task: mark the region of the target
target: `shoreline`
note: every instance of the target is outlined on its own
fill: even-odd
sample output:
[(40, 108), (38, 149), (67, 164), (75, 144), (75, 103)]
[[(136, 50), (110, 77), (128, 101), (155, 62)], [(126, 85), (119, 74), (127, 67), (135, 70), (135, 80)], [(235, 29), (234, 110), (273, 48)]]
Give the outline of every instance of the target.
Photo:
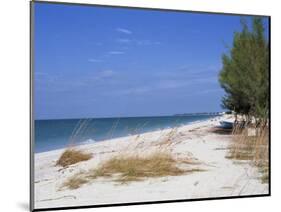
[[(218, 118), (223, 117), (223, 115), (217, 115), (211, 118), (207, 118), (203, 120), (200, 120), (192, 121), (188, 123), (177, 126), (154, 130), (140, 133), (138, 133), (131, 135), (122, 136), (109, 139), (99, 140), (96, 141), (92, 139), (87, 139), (93, 141), (87, 142), (87, 140), (83, 141), (85, 142), (77, 143), (77, 145), (73, 145), (78, 148), (80, 147), (78, 146), (91, 145), (97, 143), (104, 142), (108, 142), (112, 140), (121, 139), (125, 139), (128, 137), (139, 135), (144, 135), (148, 133), (155, 133), (173, 129), (174, 128), (178, 128), (185, 127), (187, 126), (196, 124), (201, 123), (212, 120)], [(46, 151), (40, 152), (34, 152), (35, 155), (46, 153), (49, 153), (55, 151), (62, 151), (68, 148), (66, 147), (62, 148), (60, 148)]]
[(181, 157), (186, 156), (196, 159), (199, 163), (193, 167), (203, 169), (206, 171), (192, 173), (179, 176), (170, 176), (155, 178), (148, 178), (142, 181), (121, 185), (107, 178), (99, 178), (75, 190), (61, 189), (61, 185), (70, 177), (78, 173), (84, 172), (117, 155), (125, 153), (134, 154), (148, 154), (158, 148), (158, 144), (170, 133), (171, 129), (160, 130), (141, 134), (118, 138), (90, 144), (79, 145), (77, 148), (93, 154), (93, 158), (89, 160), (78, 163), (65, 168), (55, 166), (56, 161), (64, 150), (62, 149), (35, 154), (35, 208), (53, 207), (93, 205), (133, 202), (158, 201), (170, 199), (189, 199), (247, 195), (264, 194), (268, 193), (268, 185), (260, 183), (258, 170), (248, 162), (242, 161), (235, 161), (225, 158), (228, 146), (231, 141), (231, 135), (214, 134), (211, 130), (223, 120), (231, 120), (233, 117), (225, 115), (218, 117), (179, 127), (174, 137), (172, 138), (174, 143), (171, 147), (171, 152), (174, 157)]

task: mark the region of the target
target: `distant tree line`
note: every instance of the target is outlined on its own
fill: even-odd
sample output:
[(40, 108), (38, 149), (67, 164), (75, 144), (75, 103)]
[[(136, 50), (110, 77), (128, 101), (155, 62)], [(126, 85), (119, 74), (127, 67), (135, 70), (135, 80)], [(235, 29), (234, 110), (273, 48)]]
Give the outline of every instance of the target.
[(219, 80), (221, 87), (225, 90), (226, 94), (222, 100), (222, 106), (226, 109), (232, 110), (237, 114), (244, 115), (248, 122), (253, 116), (259, 124), (266, 124), (268, 120), (269, 106), (269, 44), (268, 39), (265, 34), (265, 30), (263, 20), (262, 18), (252, 18), (252, 26), (250, 27), (245, 19), (241, 19), (242, 31), (234, 33), (233, 45), (229, 52), (222, 56), (223, 67), (219, 75)]

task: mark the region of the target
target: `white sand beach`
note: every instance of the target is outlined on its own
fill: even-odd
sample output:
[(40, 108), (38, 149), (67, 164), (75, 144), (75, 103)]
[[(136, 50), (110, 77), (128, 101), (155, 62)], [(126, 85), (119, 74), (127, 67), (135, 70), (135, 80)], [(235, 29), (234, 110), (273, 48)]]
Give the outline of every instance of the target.
[[(78, 146), (77, 148), (93, 154), (92, 159), (63, 168), (55, 165), (57, 161), (64, 149), (40, 153), (35, 153), (35, 208), (38, 209), (42, 208), (93, 205), (140, 202), (168, 200), (190, 199), (246, 195), (268, 194), (268, 184), (261, 184), (260, 175), (256, 167), (252, 166), (249, 161), (236, 161), (225, 158), (227, 151), (227, 147), (231, 141), (231, 135), (223, 134), (218, 134), (211, 131), (213, 127), (219, 125), (219, 121), (232, 119), (232, 116), (223, 116), (187, 125), (177, 128), (171, 136), (172, 129), (167, 129), (146, 133)], [(169, 150), (174, 157), (182, 158), (186, 157), (191, 158), (197, 163), (187, 165), (191, 168), (197, 168), (205, 171), (187, 173), (179, 176), (170, 176), (155, 178), (148, 178), (140, 181), (123, 184), (118, 183), (110, 178), (99, 178), (76, 189), (70, 189), (62, 188), (62, 184), (70, 177), (78, 173), (87, 171), (97, 166), (104, 161), (119, 154), (147, 154), (158, 149), (167, 136), (170, 136), (172, 140)]]

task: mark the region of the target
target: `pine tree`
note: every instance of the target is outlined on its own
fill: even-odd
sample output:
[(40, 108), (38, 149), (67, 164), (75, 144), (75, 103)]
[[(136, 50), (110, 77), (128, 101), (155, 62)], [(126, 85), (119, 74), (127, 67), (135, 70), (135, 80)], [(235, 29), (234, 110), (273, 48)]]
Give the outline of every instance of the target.
[(219, 81), (226, 94), (222, 100), (223, 107), (236, 112), (236, 113), (245, 115), (248, 117), (254, 117), (261, 120), (267, 120), (269, 96), (268, 90), (269, 82), (269, 59), (268, 55), (269, 53), (268, 42), (265, 36), (263, 23), (261, 18), (252, 18), (252, 30), (249, 29), (246, 20), (241, 19), (242, 28), (242, 32), (235, 32), (233, 42), (233, 46), (229, 53), (222, 56), (223, 67), (219, 75)]

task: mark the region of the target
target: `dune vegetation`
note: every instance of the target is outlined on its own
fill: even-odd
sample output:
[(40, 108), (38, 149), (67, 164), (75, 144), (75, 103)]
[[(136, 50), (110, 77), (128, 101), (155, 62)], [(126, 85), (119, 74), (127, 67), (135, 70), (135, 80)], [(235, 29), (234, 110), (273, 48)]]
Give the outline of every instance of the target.
[(149, 155), (144, 156), (126, 155), (121, 155), (113, 157), (107, 160), (96, 168), (86, 172), (79, 173), (71, 177), (65, 182), (64, 181), (63, 187), (70, 189), (76, 189), (84, 184), (89, 183), (93, 180), (102, 177), (106, 178), (110, 177), (114, 181), (122, 184), (127, 183), (134, 181), (139, 181), (144, 180), (148, 178), (153, 178), (169, 176), (177, 176), (189, 173), (195, 172), (204, 171), (203, 169), (195, 168), (188, 168), (190, 169), (180, 168), (180, 164), (191, 163), (191, 161), (181, 160), (175, 160), (170, 153), (160, 152), (156, 152)]
[(235, 116), (235, 126), (233, 130), (233, 142), (229, 148), (229, 153), (226, 157), (238, 160), (249, 160), (260, 169), (262, 176), (262, 182), (268, 182), (269, 168), (269, 94), (269, 45), (264, 26), (261, 18), (252, 18), (252, 26), (249, 26), (244, 18), (241, 20), (242, 26), (242, 31), (234, 34), (233, 46), (230, 51), (222, 57), (223, 63), (223, 67), (220, 73), (219, 78), (220, 83), (226, 94), (223, 98), (222, 103), (223, 107), (234, 112)]
[(59, 166), (66, 167), (70, 165), (75, 164), (82, 161), (86, 161), (92, 158), (92, 154), (91, 153), (87, 153), (80, 150), (78, 150), (74, 148), (67, 148), (62, 154), (58, 160), (57, 159), (56, 165)]

